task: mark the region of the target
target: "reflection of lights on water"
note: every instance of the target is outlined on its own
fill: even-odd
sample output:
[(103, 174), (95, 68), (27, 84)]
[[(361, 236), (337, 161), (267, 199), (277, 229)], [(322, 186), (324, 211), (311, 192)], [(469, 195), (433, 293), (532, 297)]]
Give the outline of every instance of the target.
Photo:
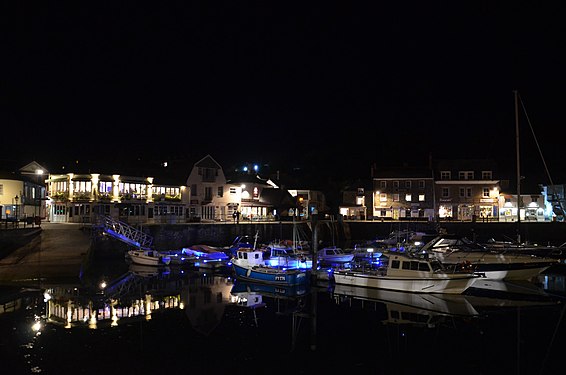
[(32, 328), (32, 331), (40, 333), (39, 331), (41, 330), (42, 326), (40, 321), (35, 321), (32, 325), (31, 330)]
[(113, 304), (113, 306), (111, 308), (111, 326), (113, 327), (118, 325), (117, 321), (118, 321), (117, 311)]

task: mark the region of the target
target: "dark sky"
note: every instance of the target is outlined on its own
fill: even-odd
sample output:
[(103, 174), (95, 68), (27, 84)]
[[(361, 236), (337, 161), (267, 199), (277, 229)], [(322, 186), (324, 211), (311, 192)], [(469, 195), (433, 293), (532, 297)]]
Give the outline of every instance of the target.
[[(208, 153), (221, 162), (257, 161), (285, 165), (316, 165), (327, 171), (342, 169), (368, 177), (371, 163), (425, 163), (430, 152), (435, 157), (494, 157), (510, 169), (515, 159), (515, 126), (513, 90), (518, 89), (554, 182), (564, 176), (562, 139), (557, 134), (563, 126), (566, 80), (566, 14), (560, 2), (502, 2), (500, 6), (491, 1), (455, 2), (363, 2), (183, 1), (150, 3), (148, 7), (131, 1), (113, 2), (36, 3), (26, 9), (20, 2), (6, 14), (4, 61), (5, 105), (2, 147), (6, 152), (55, 164), (71, 160), (104, 158), (187, 159), (193, 163)], [(521, 114), (521, 149), (525, 175), (544, 175), (542, 162), (525, 117)]]

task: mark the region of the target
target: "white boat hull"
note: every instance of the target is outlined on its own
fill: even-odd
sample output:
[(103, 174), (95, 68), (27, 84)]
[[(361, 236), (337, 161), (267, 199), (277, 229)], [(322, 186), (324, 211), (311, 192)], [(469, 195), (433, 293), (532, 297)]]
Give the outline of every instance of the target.
[(154, 266), (167, 265), (170, 263), (170, 259), (168, 256), (164, 256), (154, 251), (147, 252), (134, 250), (132, 251), (128, 251), (128, 254), (131, 261), (136, 264), (143, 265)]
[(334, 274), (334, 280), (335, 284), (349, 285), (354, 286), (392, 290), (398, 291), (418, 293), (436, 293), (459, 294), (463, 293), (479, 277), (471, 275), (456, 275), (448, 278), (444, 277), (440, 278), (409, 278), (384, 276), (348, 271), (336, 271)]

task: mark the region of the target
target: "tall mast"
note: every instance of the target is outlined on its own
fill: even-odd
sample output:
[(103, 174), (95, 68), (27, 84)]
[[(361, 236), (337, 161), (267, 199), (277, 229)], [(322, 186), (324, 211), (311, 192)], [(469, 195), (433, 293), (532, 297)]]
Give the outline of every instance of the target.
[(520, 225), (521, 217), (520, 219), (521, 199), (521, 192), (520, 187), (521, 183), (520, 162), (520, 153), (519, 130), (518, 103), (518, 91), (514, 89), (515, 109), (516, 147), (516, 156), (517, 190), (517, 242), (520, 243), (521, 241), (520, 229)]

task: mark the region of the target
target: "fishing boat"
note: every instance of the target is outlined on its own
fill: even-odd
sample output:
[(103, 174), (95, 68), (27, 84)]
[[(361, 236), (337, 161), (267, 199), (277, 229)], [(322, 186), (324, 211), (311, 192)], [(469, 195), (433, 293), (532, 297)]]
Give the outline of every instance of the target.
[(274, 267), (267, 264), (263, 258), (263, 251), (258, 249), (240, 248), (237, 252), (236, 256), (232, 261), (232, 265), (236, 279), (259, 282), (262, 283), (282, 285), (295, 285), (307, 283), (311, 273), (311, 269), (288, 268)]
[(150, 265), (154, 266), (167, 265), (170, 263), (171, 259), (170, 257), (159, 252), (154, 250), (150, 250), (134, 249), (127, 252), (129, 258), (133, 263), (141, 265)]
[(335, 264), (348, 263), (353, 261), (354, 257), (354, 253), (346, 253), (342, 248), (334, 246), (329, 246), (331, 247), (326, 247), (322, 249), (317, 252), (317, 258), (321, 264)]
[(347, 285), (419, 293), (438, 293), (461, 294), (475, 282), (482, 275), (464, 270), (449, 272), (438, 259), (424, 257), (422, 258), (402, 253), (390, 253), (386, 256), (382, 256), (382, 266), (378, 268), (362, 269), (338, 269), (333, 272), (334, 283), (338, 285)]
[(264, 254), (268, 254), (265, 258), (265, 263), (273, 267), (286, 268), (291, 268), (308, 269), (312, 268), (312, 257), (309, 255), (298, 251), (292, 247), (271, 246), (264, 250)]

